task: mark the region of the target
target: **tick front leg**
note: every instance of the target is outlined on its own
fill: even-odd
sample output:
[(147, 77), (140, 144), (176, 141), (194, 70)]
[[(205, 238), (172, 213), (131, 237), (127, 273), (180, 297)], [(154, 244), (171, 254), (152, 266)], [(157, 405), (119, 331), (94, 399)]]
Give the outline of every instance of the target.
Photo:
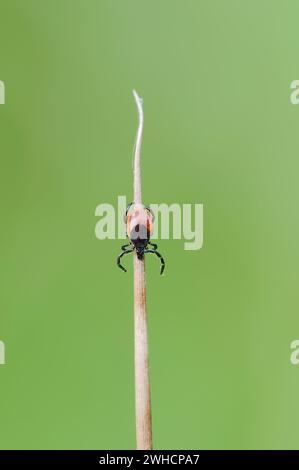
[(152, 246), (154, 250), (157, 250), (158, 246), (158, 245), (149, 241), (148, 244)]
[(121, 250), (123, 251), (127, 251), (126, 248), (132, 246), (130, 242), (129, 244), (124, 244), (126, 245), (121, 246)]
[(133, 248), (131, 249), (122, 251), (117, 258), (117, 263), (118, 267), (124, 271), (125, 272), (127, 272), (126, 268), (123, 267), (120, 261), (121, 261), (121, 258), (125, 255), (130, 253), (133, 252)]
[(164, 259), (160, 253), (155, 250), (148, 250), (148, 249), (143, 252), (145, 253), (151, 253), (156, 255), (160, 260), (161, 265), (160, 274), (161, 275), (163, 274), (165, 267), (165, 263)]

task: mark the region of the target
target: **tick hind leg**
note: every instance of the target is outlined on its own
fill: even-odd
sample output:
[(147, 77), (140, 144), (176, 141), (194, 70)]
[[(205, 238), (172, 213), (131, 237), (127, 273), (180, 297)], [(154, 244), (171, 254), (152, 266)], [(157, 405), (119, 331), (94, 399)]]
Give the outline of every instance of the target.
[(134, 203), (132, 202), (130, 203), (129, 203), (126, 209), (126, 211), (124, 217), (124, 222), (126, 223), (128, 212), (130, 208)]
[(121, 261), (120, 263), (122, 257), (125, 255), (130, 253), (134, 251), (134, 249), (133, 248), (126, 250), (125, 249), (123, 245), (122, 250), (123, 248), (122, 254), (121, 252), (117, 258), (117, 263), (118, 267), (124, 271), (125, 272), (127, 272), (126, 268), (123, 265), (122, 267)]
[(161, 265), (160, 274), (161, 275), (163, 274), (165, 267), (165, 263), (164, 259), (160, 253), (155, 249), (153, 250), (147, 249), (143, 252), (146, 253), (151, 253), (156, 255), (160, 260)]
[(145, 209), (150, 213), (152, 217), (152, 218), (153, 223), (155, 219), (155, 215), (154, 213), (150, 207), (146, 206)]

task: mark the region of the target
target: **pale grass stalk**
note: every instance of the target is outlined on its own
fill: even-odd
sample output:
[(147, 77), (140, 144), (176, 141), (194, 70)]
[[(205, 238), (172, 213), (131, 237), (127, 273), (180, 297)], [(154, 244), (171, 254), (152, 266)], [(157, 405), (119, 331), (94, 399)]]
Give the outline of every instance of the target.
[[(152, 449), (152, 433), (151, 408), (149, 369), (148, 335), (146, 303), (145, 260), (138, 260), (136, 252), (134, 252), (134, 316), (135, 350), (135, 407), (136, 429), (136, 436), (137, 450), (148, 450)], [(139, 124), (138, 127), (134, 152), (134, 203), (142, 204), (141, 185), (140, 151), (142, 139), (143, 127), (143, 110), (142, 101), (134, 89), (133, 93), (137, 107)]]

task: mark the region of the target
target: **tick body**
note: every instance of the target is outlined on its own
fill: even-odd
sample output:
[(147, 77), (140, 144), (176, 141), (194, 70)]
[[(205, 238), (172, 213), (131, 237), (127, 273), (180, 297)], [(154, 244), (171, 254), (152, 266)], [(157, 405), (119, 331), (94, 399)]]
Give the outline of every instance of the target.
[(160, 260), (161, 265), (160, 274), (162, 275), (165, 267), (165, 263), (163, 258), (157, 250), (157, 245), (151, 242), (150, 239), (153, 229), (154, 216), (150, 209), (140, 204), (131, 203), (128, 207), (126, 211), (125, 219), (127, 236), (130, 242), (127, 244), (121, 247), (122, 251), (117, 259), (117, 265), (125, 272), (127, 271), (121, 263), (121, 259), (124, 255), (135, 251), (139, 260), (143, 260), (145, 253), (155, 254)]

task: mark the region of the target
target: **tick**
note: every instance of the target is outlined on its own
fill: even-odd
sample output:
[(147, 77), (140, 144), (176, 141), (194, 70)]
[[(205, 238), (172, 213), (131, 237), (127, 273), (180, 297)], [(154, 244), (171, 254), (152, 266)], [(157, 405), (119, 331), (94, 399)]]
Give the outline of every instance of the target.
[(160, 274), (162, 275), (165, 267), (165, 263), (163, 257), (157, 250), (157, 244), (152, 243), (150, 240), (153, 230), (154, 214), (149, 208), (144, 206), (141, 204), (130, 203), (125, 213), (126, 232), (130, 243), (126, 244), (121, 247), (122, 251), (117, 258), (117, 265), (125, 272), (127, 272), (126, 268), (121, 264), (121, 258), (125, 255), (136, 251), (137, 257), (140, 261), (144, 259), (144, 254), (147, 253), (155, 254), (160, 260), (161, 267), (160, 270)]

